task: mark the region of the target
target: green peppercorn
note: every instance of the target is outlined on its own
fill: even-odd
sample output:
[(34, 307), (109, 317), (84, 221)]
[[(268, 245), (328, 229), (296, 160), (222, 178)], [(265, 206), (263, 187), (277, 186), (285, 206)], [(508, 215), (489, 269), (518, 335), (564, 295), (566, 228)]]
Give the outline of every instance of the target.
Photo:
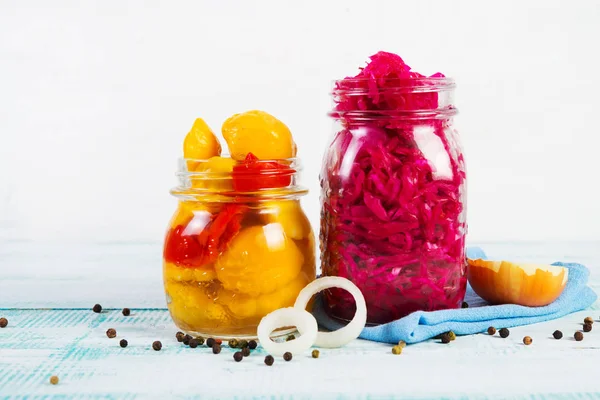
[(450, 340), (450, 335), (449, 335), (446, 333), (441, 336), (441, 343), (446, 344), (450, 343), (451, 339)]
[(496, 333), (496, 328), (492, 326), (490, 326), (489, 328), (488, 326), (487, 333), (490, 335), (495, 335)]
[(319, 358), (320, 353), (319, 350), (315, 349), (313, 349), (311, 355), (312, 353), (312, 358)]
[(250, 354), (251, 353), (249, 347), (245, 347), (242, 349), (242, 353), (244, 357), (248, 357)]
[(584, 324), (590, 324), (590, 325), (594, 323), (594, 321), (592, 317), (589, 316), (584, 319)]
[(398, 342), (398, 346), (402, 348), (405, 348), (407, 344), (406, 343), (405, 341), (401, 340)]
[(156, 351), (160, 351), (162, 348), (162, 343), (159, 341), (154, 341), (152, 345), (152, 348)]
[(283, 355), (283, 359), (286, 361), (291, 361), (292, 359), (292, 353), (290, 352), (285, 352)]
[(221, 345), (220, 345), (216, 343), (212, 346), (212, 350), (213, 354), (219, 354), (221, 351)]
[(198, 342), (199, 347), (200, 346), (204, 345), (205, 341), (205, 339), (203, 337), (199, 336), (195, 338)]
[(454, 341), (456, 338), (456, 336), (454, 332), (449, 330), (448, 335), (450, 339), (450, 341)]
[(563, 337), (563, 333), (559, 330), (555, 330), (553, 334), (553, 337), (558, 340), (562, 338)]
[(124, 339), (123, 338), (120, 342), (120, 347), (125, 348), (128, 346), (128, 341)]
[(291, 334), (287, 336), (286, 341), (290, 341), (295, 339), (295, 335)]
[(54, 385), (58, 384), (59, 382), (59, 378), (56, 376), (51, 376), (50, 381), (51, 384)]
[(256, 341), (254, 340), (250, 340), (248, 343), (248, 347), (252, 350), (256, 349), (258, 345)]
[(467, 302), (463, 302), (461, 306), (461, 308), (469, 308), (469, 306)]
[(189, 347), (192, 348), (197, 348), (199, 346), (199, 342), (198, 339), (193, 339), (189, 340)]
[(215, 343), (215, 339), (213, 338), (208, 338), (206, 341), (206, 345), (209, 347), (213, 347)]
[(503, 338), (507, 338), (509, 336), (510, 332), (507, 328), (501, 328), (499, 331), (500, 336)]
[(244, 348), (248, 346), (248, 341), (246, 340), (240, 340), (238, 344), (238, 347), (243, 349)]
[(238, 340), (236, 339), (232, 339), (228, 341), (228, 344), (230, 348), (237, 348), (239, 344)]
[(265, 358), (264, 363), (268, 366), (272, 366), (274, 362), (274, 360), (273, 356), (269, 355), (268, 354)]
[(238, 362), (242, 361), (243, 357), (243, 356), (242, 352), (238, 351), (234, 353), (233, 357), (236, 362)]
[(585, 323), (583, 326), (583, 331), (586, 332), (590, 332), (592, 329), (592, 324)]
[(398, 345), (396, 345), (392, 347), (392, 353), (396, 355), (398, 355), (402, 353), (402, 347)]
[(574, 337), (576, 341), (582, 341), (584, 337), (583, 333), (579, 331), (577, 331), (576, 333), (575, 331)]
[(531, 337), (527, 336), (526, 335), (523, 339), (523, 343), (526, 345), (528, 345), (532, 344), (532, 340), (533, 341)]

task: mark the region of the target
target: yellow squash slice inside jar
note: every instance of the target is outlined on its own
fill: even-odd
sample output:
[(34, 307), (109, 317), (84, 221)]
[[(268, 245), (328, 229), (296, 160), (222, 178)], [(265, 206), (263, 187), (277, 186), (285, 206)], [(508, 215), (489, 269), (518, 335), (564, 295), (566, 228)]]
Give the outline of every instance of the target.
[(275, 223), (281, 225), (287, 237), (296, 240), (300, 240), (308, 238), (313, 233), (308, 219), (302, 209), (299, 201), (289, 200), (284, 201), (275, 201), (265, 202), (263, 210), (264, 214), (264, 219), (269, 223)]
[(209, 158), (207, 161), (196, 163), (194, 172), (208, 173), (204, 176), (192, 177), (191, 182), (193, 188), (204, 188), (219, 191), (225, 191), (232, 190), (232, 181), (231, 174), (236, 161), (231, 158), (218, 156)]
[(230, 318), (225, 308), (212, 299), (207, 292), (207, 288), (203, 286), (186, 284), (166, 284), (166, 290), (170, 299), (169, 308), (173, 319), (188, 326), (192, 330), (200, 328), (204, 329), (221, 326), (227, 323)]
[(218, 259), (215, 266), (218, 278), (225, 289), (234, 291), (254, 296), (273, 292), (293, 280), (299, 273), (304, 261), (304, 256), (293, 241), (287, 237), (279, 224), (270, 224), (263, 226), (252, 226), (239, 232), (229, 245), (227, 249)]

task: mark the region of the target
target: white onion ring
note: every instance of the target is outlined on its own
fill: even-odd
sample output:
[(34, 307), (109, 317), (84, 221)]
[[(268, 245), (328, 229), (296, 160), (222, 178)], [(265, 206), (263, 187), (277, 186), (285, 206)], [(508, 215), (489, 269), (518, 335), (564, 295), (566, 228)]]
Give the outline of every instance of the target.
[[(313, 315), (306, 311), (293, 307), (286, 307), (274, 311), (265, 316), (258, 325), (257, 331), (257, 335), (263, 348), (269, 353), (273, 355), (280, 356), (287, 352), (294, 354), (298, 354), (312, 347), (315, 342), (318, 331), (318, 327), (317, 322)], [(295, 326), (300, 333), (300, 337), (293, 340), (279, 343), (271, 340), (270, 336), (273, 331), (278, 328), (286, 327), (287, 326)]]
[(356, 312), (351, 322), (345, 326), (333, 332), (319, 332), (314, 345), (325, 348), (335, 348), (342, 347), (358, 337), (365, 326), (367, 318), (367, 311), (364, 296), (358, 287), (348, 279), (340, 277), (323, 277), (315, 280), (302, 289), (297, 298), (294, 307), (304, 310), (313, 295), (325, 289), (336, 287), (348, 291), (354, 298), (356, 305)]

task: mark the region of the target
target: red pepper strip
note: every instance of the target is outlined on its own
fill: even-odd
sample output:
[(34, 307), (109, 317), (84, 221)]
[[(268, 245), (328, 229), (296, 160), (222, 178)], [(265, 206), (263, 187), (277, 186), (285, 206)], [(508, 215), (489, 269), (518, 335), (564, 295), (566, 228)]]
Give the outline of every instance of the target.
[(292, 176), (296, 171), (281, 163), (270, 161), (261, 161), (251, 153), (248, 153), (243, 163), (234, 166), (232, 171), (233, 187), (235, 191), (244, 192), (254, 192), (262, 189), (286, 187), (290, 185)]
[(167, 262), (171, 262), (186, 267), (200, 267), (213, 262), (217, 259), (220, 253), (224, 251), (227, 245), (239, 231), (241, 227), (241, 221), (244, 216), (245, 207), (240, 205), (232, 204), (228, 204), (215, 216), (199, 234), (185, 235), (181, 235), (186, 227), (179, 225), (169, 231), (165, 240), (164, 257)]
[(222, 251), (224, 251), (226, 246), (229, 242), (239, 231), (241, 227), (241, 220), (246, 207), (236, 204), (227, 204), (214, 218), (200, 234), (198, 237), (198, 242), (203, 251), (206, 262), (214, 262)]
[(196, 267), (205, 264), (202, 248), (197, 241), (195, 235), (182, 235), (185, 226), (179, 225), (169, 231), (166, 236), (163, 256), (167, 262), (171, 262), (182, 266), (191, 267)]

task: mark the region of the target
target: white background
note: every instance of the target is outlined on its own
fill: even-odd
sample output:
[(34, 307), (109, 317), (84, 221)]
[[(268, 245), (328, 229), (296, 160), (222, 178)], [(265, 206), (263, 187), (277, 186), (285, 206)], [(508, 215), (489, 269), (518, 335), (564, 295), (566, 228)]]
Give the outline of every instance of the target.
[(600, 205), (597, 198), (600, 94), (600, 60), (597, 49), (600, 36), (600, 2), (596, 1), (451, 1), (213, 1), (165, 2), (143, 1), (0, 1), (0, 238), (43, 241), (120, 241), (159, 242), (176, 201), (167, 192), (175, 184), (174, 172), (184, 136), (197, 116), (203, 117), (217, 132), (223, 120), (234, 113), (256, 108), (266, 110), (286, 122), (293, 132), (306, 168), (303, 181), (312, 191), (303, 203), (315, 228), (319, 227), (318, 172), (332, 127), (328, 117), (330, 80), (355, 73), (370, 55), (382, 49), (400, 54), (415, 70), (428, 74), (440, 71), (458, 80), (457, 104), (461, 112), (456, 121), (463, 139), (469, 169), (469, 220), (471, 241), (525, 240), (600, 240)]

